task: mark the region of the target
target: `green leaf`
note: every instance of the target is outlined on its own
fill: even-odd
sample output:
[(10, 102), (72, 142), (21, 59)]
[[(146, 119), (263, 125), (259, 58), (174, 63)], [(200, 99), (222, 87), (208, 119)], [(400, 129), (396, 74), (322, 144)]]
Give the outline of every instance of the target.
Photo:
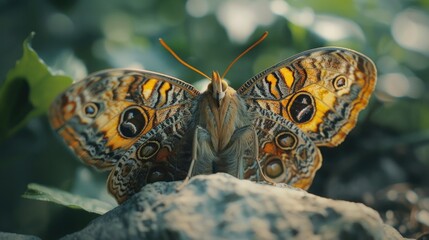
[(33, 183), (29, 184), (26, 192), (21, 196), (25, 198), (51, 202), (71, 208), (76, 209), (80, 209), (84, 210), (88, 212), (99, 214), (103, 214), (114, 208), (112, 204), (95, 199), (72, 194), (65, 191), (53, 188), (48, 187)]
[(0, 141), (8, 137), (22, 127), (32, 118), (46, 112), (55, 97), (72, 83), (72, 79), (67, 76), (52, 73), (43, 61), (39, 57), (36, 52), (32, 49), (30, 44), (34, 34), (33, 32), (23, 43), (23, 55), (21, 59), (17, 61), (16, 66), (8, 72), (6, 79), (0, 89), (0, 110), (1, 114), (0, 121)]

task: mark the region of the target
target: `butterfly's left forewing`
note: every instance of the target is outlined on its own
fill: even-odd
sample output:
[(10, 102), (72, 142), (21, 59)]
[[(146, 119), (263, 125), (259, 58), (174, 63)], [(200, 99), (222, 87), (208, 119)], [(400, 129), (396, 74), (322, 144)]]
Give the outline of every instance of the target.
[(116, 69), (96, 73), (73, 85), (57, 98), (50, 108), (50, 119), (52, 127), (60, 134), (71, 149), (86, 163), (101, 169), (109, 169), (113, 167), (127, 150), (152, 129), (156, 127), (165, 120), (177, 115), (184, 114), (188, 105), (200, 93), (190, 85), (177, 79), (161, 74), (138, 70)]

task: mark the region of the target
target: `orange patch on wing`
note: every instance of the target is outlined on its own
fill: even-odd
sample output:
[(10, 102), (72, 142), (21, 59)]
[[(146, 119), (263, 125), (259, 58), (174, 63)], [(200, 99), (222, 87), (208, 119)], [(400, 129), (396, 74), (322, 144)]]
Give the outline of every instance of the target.
[(156, 84), (159, 81), (156, 79), (148, 79), (142, 86), (142, 93), (145, 100), (149, 99), (153, 92)]
[(53, 104), (49, 110), (49, 112), (50, 118), (49, 118), (52, 128), (56, 130), (64, 125), (65, 121), (64, 120), (63, 114), (61, 114), (61, 112), (57, 110), (59, 105), (55, 104), (54, 105)]
[(171, 154), (171, 153), (168, 149), (164, 147), (165, 148), (160, 149), (156, 156), (156, 160), (157, 162), (166, 161)]
[(300, 188), (306, 190), (311, 186), (313, 179), (314, 178), (303, 178), (305, 179), (300, 179), (300, 180), (292, 184), (293, 187)]
[(279, 70), (282, 76), (285, 81), (285, 82), (289, 89), (290, 88), (291, 88), (295, 80), (293, 74), (293, 72), (287, 68), (285, 67)]
[(279, 99), (280, 98), (280, 94), (276, 87), (277, 87), (278, 81), (272, 73), (266, 77), (266, 80), (270, 83), (270, 88), (269, 90), (271, 94), (275, 96), (275, 98)]
[(276, 154), (277, 152), (277, 147), (272, 143), (266, 143), (263, 147), (263, 151), (267, 153)]

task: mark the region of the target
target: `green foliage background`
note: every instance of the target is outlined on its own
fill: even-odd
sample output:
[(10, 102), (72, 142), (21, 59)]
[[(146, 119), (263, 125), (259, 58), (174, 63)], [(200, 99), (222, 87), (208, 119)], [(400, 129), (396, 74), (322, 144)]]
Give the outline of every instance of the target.
[[(132, 0), (116, 1), (96, 0), (92, 1), (76, 0), (67, 1), (49, 0), (32, 1), (18, 0), (0, 0), (0, 77), (0, 86), (5, 86), (6, 75), (22, 55), (22, 43), (33, 31), (37, 33), (31, 44), (39, 55), (54, 71), (60, 70), (77, 81), (88, 73), (113, 67), (137, 67), (172, 75), (191, 83), (200, 80), (200, 76), (182, 66), (164, 50), (158, 42), (160, 36), (187, 61), (206, 73), (216, 70), (223, 71), (229, 62), (265, 31), (270, 31), (269, 37), (237, 63), (227, 77), (235, 88), (260, 71), (298, 52), (316, 47), (333, 45), (355, 49), (372, 58), (378, 67), (379, 79), (376, 91), (367, 110), (363, 113), (357, 127), (340, 147), (333, 149), (323, 149), (325, 164), (315, 181), (314, 192), (336, 198), (351, 199), (364, 192), (358, 188), (354, 193), (342, 194), (325, 183), (326, 179), (352, 191), (353, 182), (343, 178), (332, 178), (335, 169), (355, 174), (360, 166), (368, 176), (377, 176), (377, 169), (371, 170), (379, 159), (393, 159), (395, 169), (407, 169), (413, 161), (421, 168), (410, 174), (390, 170), (392, 182), (383, 182), (383, 175), (371, 178), (371, 189), (364, 189), (372, 193), (392, 183), (410, 183), (427, 187), (428, 182), (424, 175), (429, 169), (429, 101), (427, 93), (429, 78), (429, 0), (326, 0), (224, 0), (220, 1), (198, 0)], [(0, 231), (34, 235), (50, 239), (59, 237), (83, 227), (97, 215), (21, 198), (28, 183), (34, 182), (63, 189), (74, 193), (111, 201), (105, 191), (105, 174), (96, 172), (80, 163), (52, 132), (45, 114), (31, 119), (17, 132), (0, 143)], [(1, 99), (0, 106), (16, 107), (13, 102), (28, 98), (25, 92), (10, 90), (8, 99)], [(0, 136), (10, 129), (4, 112), (0, 112)], [(49, 90), (55, 87), (41, 82), (36, 85)], [(45, 96), (40, 95), (33, 98), (46, 104)], [(24, 111), (18, 108), (15, 114)], [(11, 122), (16, 127), (20, 122)]]

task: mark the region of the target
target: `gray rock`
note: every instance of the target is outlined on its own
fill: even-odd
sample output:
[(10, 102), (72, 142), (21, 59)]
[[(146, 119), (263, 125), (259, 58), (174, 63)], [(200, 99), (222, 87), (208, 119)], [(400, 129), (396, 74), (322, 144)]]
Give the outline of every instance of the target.
[(93, 221), (84, 229), (79, 232), (66, 236), (62, 239), (403, 239), (395, 229), (383, 223), (378, 213), (362, 204), (323, 198), (284, 185), (274, 186), (256, 183), (245, 180), (239, 180), (226, 174), (214, 174), (195, 177), (179, 191), (175, 191), (181, 182), (159, 182), (145, 186), (141, 191), (125, 203)]

